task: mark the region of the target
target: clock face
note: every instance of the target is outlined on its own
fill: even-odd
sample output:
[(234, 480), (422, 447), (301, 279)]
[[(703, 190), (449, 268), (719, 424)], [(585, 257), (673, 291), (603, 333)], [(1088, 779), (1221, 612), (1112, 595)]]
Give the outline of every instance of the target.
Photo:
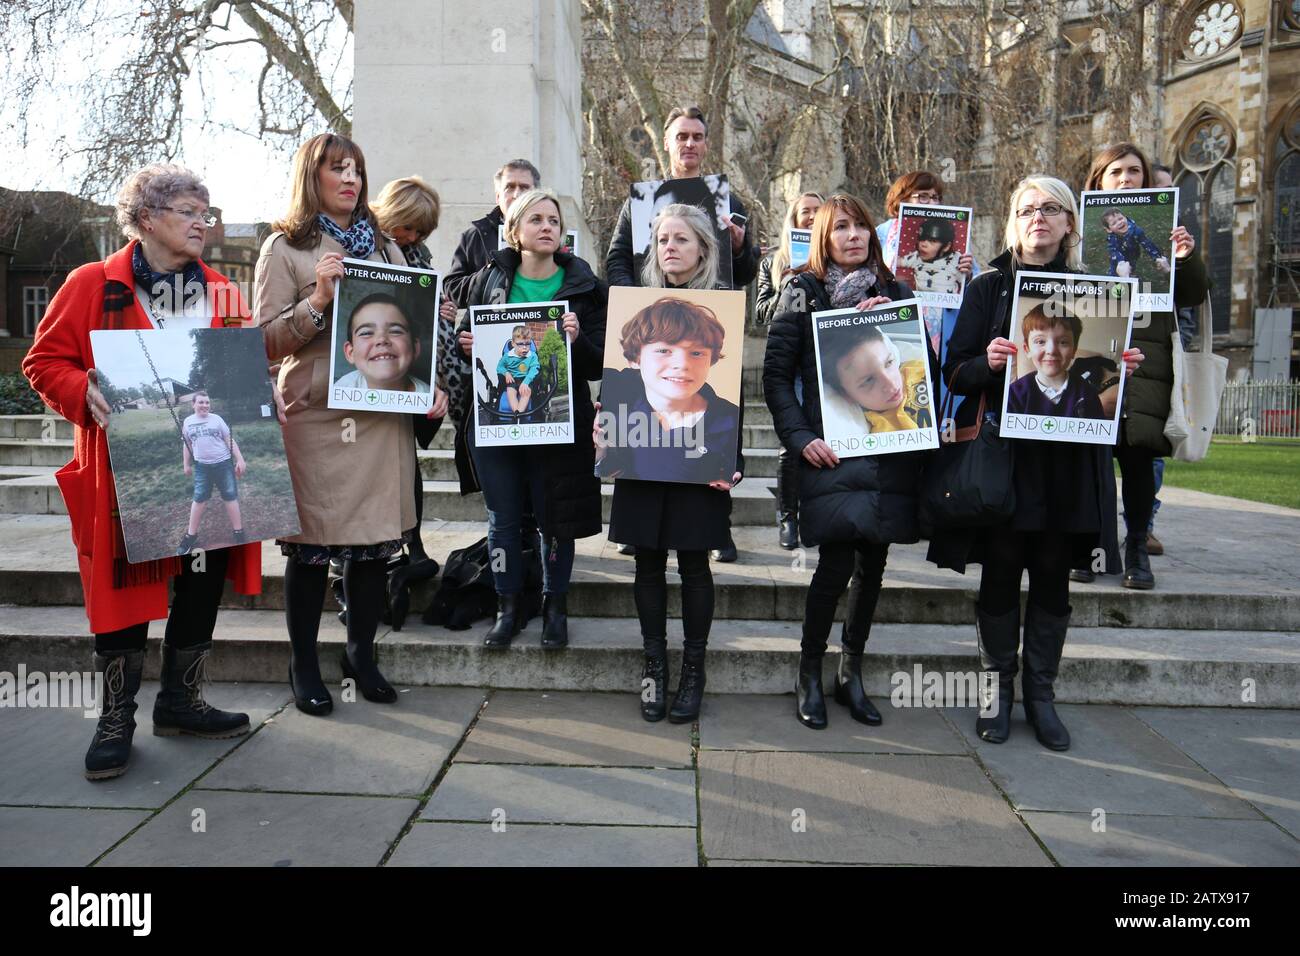
[(1183, 45), (1184, 55), (1191, 60), (1201, 60), (1214, 57), (1230, 47), (1241, 35), (1243, 19), (1241, 12), (1235, 3), (1224, 0), (1213, 0), (1200, 8), (1193, 19), (1184, 38)]

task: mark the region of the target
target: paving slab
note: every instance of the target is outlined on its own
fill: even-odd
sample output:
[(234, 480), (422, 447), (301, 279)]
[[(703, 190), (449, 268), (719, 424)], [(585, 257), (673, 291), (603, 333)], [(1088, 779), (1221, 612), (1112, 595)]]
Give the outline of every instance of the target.
[(509, 691), (494, 693), (456, 758), (457, 762), (546, 764), (624, 767), (682, 767), (691, 765), (691, 726), (646, 722), (640, 716), (638, 696), (632, 693), (614, 694)]
[(204, 788), (377, 795), (423, 795), (479, 710), (485, 696), (482, 691), (468, 688), (400, 688), (398, 701), (392, 705), (370, 703), (357, 695), (355, 702), (344, 702), (336, 692), (334, 712), (325, 718), (306, 715), (291, 705), (244, 748), (203, 779)]
[(87, 866), (150, 815), (148, 811), (138, 810), (31, 807), (0, 807), (0, 867), (71, 866)]
[(1104, 832), (1094, 832), (1092, 814), (1029, 812), (1023, 818), (1060, 864), (1067, 866), (1184, 866), (1207, 867), (1242, 866), (1300, 866), (1300, 843), (1269, 821), (1116, 815), (1106, 815)]
[(1134, 708), (1132, 713), (1229, 787), (1236, 795), (1249, 802), (1296, 837), (1300, 839), (1300, 712), (1275, 710), (1244, 710), (1153, 708)]
[(503, 832), (494, 831), (489, 823), (417, 823), (403, 839), (387, 864), (393, 866), (444, 866), (669, 867), (698, 867), (698, 854), (694, 829), (675, 827), (583, 826), (508, 824)]
[(1260, 819), (1259, 814), (1172, 744), (1160, 737), (1124, 707), (1059, 705), (1057, 710), (1072, 736), (1071, 750), (1056, 753), (1041, 746), (1025, 721), (1021, 704), (1015, 703), (1009, 740), (1001, 745), (982, 741), (974, 734), (974, 720), (967, 711), (948, 711), (950, 718), (1017, 810), (1077, 811), (1091, 814), (1098, 807), (1110, 814), (1143, 814), (1185, 817)]
[[(418, 800), (369, 797), (221, 792), (195, 789), (156, 816), (100, 862), (106, 866), (376, 866), (418, 807)], [(195, 833), (200, 818), (205, 829)]]
[(807, 728), (796, 720), (794, 695), (733, 695), (706, 697), (701, 712), (700, 747), (715, 750), (935, 754), (966, 754), (969, 748), (936, 708), (893, 708), (885, 696), (873, 700), (882, 713), (883, 723), (875, 728), (853, 721), (847, 709), (836, 704), (831, 697), (833, 658), (826, 665), (828, 700), (828, 727), (820, 731)]
[(685, 769), (600, 768), (456, 763), (439, 785), (421, 816), (424, 820), (541, 823), (633, 825), (694, 827), (697, 819), (694, 770)]
[[(206, 740), (186, 736), (154, 737), (151, 716), (158, 685), (146, 681), (138, 697), (137, 725), (129, 767), (122, 777), (93, 782), (84, 779), (84, 756), (94, 732), (96, 719), (83, 717), (81, 709), (0, 709), (0, 805), (21, 806), (116, 807), (158, 808), (224, 756), (252, 739)], [(204, 696), (216, 707), (248, 713), (253, 730), (290, 700), (284, 686), (260, 684), (224, 684), (212, 687)]]
[(706, 858), (777, 860), (904, 865), (1048, 865), (1048, 859), (972, 758), (955, 756), (702, 751), (699, 755), (702, 842)]

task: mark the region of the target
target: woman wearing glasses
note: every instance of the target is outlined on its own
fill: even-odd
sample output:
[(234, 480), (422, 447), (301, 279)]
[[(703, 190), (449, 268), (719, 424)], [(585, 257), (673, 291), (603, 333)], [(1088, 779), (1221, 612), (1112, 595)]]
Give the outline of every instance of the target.
[[(967, 562), (982, 564), (977, 613), (977, 637), (982, 667), (987, 675), (975, 732), (985, 741), (1002, 744), (1009, 736), (1020, 633), (1020, 584), (1023, 571), (1029, 571), (1029, 592), (1024, 624), (1022, 692), (1026, 717), (1041, 744), (1053, 750), (1069, 749), (1070, 735), (1053, 706), (1053, 685), (1063, 649), (1071, 611), (1068, 589), (1072, 556), (1091, 552), (1100, 538), (1103, 518), (1102, 484), (1110, 456), (1099, 446), (1037, 441), (1016, 442), (1013, 478), (1016, 496), (1015, 514), (1002, 526), (975, 530), (936, 529), (928, 554), (932, 562), (964, 573)], [(1008, 361), (1018, 348), (1009, 338), (1015, 275), (1020, 269), (1060, 273), (1080, 272), (1080, 238), (1075, 200), (1069, 188), (1058, 179), (1037, 176), (1025, 179), (1013, 190), (1005, 231), (1006, 250), (990, 263), (994, 268), (973, 280), (967, 288), (943, 367), (943, 378), (958, 395), (976, 398), (983, 393), (989, 409), (999, 414)], [(973, 424), (978, 402), (966, 400), (958, 411), (958, 426)], [(1123, 356), (1128, 375), (1144, 357), (1138, 349), (1128, 349)]]
[[(228, 577), (243, 595), (261, 592), (261, 549), (257, 542), (206, 552), (203, 563), (177, 557), (132, 564), (126, 560), (106, 437), (110, 408), (100, 390), (89, 344), (92, 329), (191, 329), (245, 325), (248, 313), (234, 285), (200, 260), (209, 227), (217, 221), (208, 210), (209, 192), (196, 175), (180, 166), (147, 165), (130, 177), (117, 197), (117, 223), (131, 241), (105, 260), (75, 269), (53, 299), (21, 368), (44, 402), (76, 426), (74, 459), (55, 474), (69, 513), (89, 624), (95, 640), (95, 668), (104, 683), (101, 713), (85, 762), (85, 776), (92, 780), (113, 779), (126, 771), (132, 745), (150, 619), (167, 618), (159, 689), (152, 716), (155, 735), (230, 738), (249, 732), (248, 716), (214, 709), (203, 698), (203, 681), (223, 586)], [(169, 584), (174, 581), (174, 599), (168, 612)]]

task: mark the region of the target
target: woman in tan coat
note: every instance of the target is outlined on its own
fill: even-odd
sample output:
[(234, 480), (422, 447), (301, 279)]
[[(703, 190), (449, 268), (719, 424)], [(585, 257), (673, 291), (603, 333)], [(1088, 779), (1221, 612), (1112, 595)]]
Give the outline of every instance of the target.
[[(269, 359), (279, 363), (278, 380), (288, 420), (283, 433), (300, 517), (301, 534), (279, 542), (288, 560), (285, 576), (286, 617), (292, 648), (290, 680), (298, 709), (320, 716), (332, 711), (332, 700), (320, 676), (316, 643), (331, 557), (343, 560), (348, 637), (341, 665), (345, 676), (354, 678), (366, 700), (393, 703), (397, 696), (375, 665), (373, 644), (383, 606), (387, 561), (416, 527), (414, 458), (408, 453), (414, 439), (408, 415), (327, 409), (331, 339), (330, 314), (336, 281), (343, 276), (343, 257), (405, 264), (400, 248), (377, 231), (366, 197), (365, 160), (359, 148), (348, 139), (327, 132), (302, 144), (294, 158), (291, 208), (264, 243), (256, 269), (254, 317), (264, 331)], [(432, 418), (446, 415), (446, 395), (435, 390)]]

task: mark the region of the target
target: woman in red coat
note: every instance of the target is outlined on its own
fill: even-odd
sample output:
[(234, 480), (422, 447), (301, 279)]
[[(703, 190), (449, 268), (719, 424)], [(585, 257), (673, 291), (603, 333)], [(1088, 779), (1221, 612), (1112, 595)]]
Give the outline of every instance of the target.
[[(110, 410), (99, 389), (90, 346), (90, 330), (219, 327), (249, 324), (248, 312), (233, 284), (198, 260), (211, 219), (207, 190), (193, 173), (176, 166), (149, 165), (132, 176), (117, 196), (117, 221), (132, 242), (103, 261), (74, 270), (51, 302), (21, 369), (48, 406), (76, 425), (74, 459), (55, 474), (69, 513), (90, 627), (95, 636), (95, 665), (104, 682), (101, 716), (85, 760), (87, 779), (118, 777), (125, 771), (130, 751), (150, 620), (167, 618), (160, 686), (153, 714), (154, 734), (226, 738), (248, 733), (248, 716), (214, 709), (203, 699), (201, 689), (220, 597), (227, 577), (241, 594), (260, 592), (261, 562), (259, 542), (205, 553), (203, 562), (170, 558), (135, 564), (127, 563), (105, 433)], [(175, 598), (168, 615), (168, 582), (175, 577)]]

